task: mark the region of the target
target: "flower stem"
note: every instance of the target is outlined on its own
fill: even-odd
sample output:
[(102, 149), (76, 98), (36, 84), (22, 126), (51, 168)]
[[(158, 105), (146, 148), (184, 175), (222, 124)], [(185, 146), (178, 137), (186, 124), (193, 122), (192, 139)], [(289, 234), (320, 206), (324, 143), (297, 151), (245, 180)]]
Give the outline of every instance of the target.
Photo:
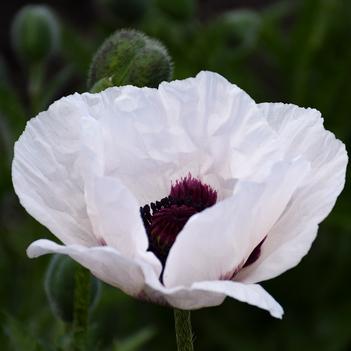
[(78, 266), (75, 275), (74, 309), (73, 332), (73, 351), (85, 351), (87, 343), (88, 319), (89, 310), (90, 292), (90, 272), (82, 266)]
[(177, 309), (174, 309), (175, 329), (176, 334), (177, 344), (178, 351), (194, 351), (193, 344), (193, 335), (192, 331), (191, 322), (190, 311), (186, 311)]
[(29, 67), (29, 71), (28, 73), (29, 77), (28, 92), (30, 100), (31, 108), (31, 113), (35, 115), (40, 111), (41, 99), (43, 88), (44, 81), (45, 77), (45, 64), (33, 64)]

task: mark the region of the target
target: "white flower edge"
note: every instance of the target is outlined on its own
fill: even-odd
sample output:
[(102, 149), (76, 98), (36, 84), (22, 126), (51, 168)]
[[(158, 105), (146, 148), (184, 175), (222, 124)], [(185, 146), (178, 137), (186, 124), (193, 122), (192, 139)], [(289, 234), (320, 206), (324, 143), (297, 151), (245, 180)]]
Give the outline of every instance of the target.
[(228, 275), (229, 272), (236, 271), (247, 259), (256, 246), (266, 237), (269, 230), (280, 217), (295, 191), (309, 175), (310, 169), (310, 163), (300, 158), (290, 162), (280, 162), (275, 165), (265, 181), (261, 183), (242, 181), (237, 182), (234, 195), (191, 217), (177, 237), (170, 251), (165, 265), (164, 276), (164, 282), (166, 287), (175, 287), (179, 285), (189, 286), (194, 282), (217, 280)]
[[(344, 185), (347, 157), (344, 145), (323, 127), (323, 121), (318, 111), (311, 109), (303, 109), (293, 105), (275, 104), (255, 104), (247, 94), (218, 75), (210, 72), (202, 72), (195, 78), (161, 84), (159, 90), (133, 87), (111, 88), (100, 94), (76, 94), (55, 103), (48, 110), (29, 122), (25, 131), (16, 145), (13, 175), (15, 190), (27, 211), (36, 218), (66, 244), (80, 244), (84, 246), (93, 247), (99, 244), (98, 231), (112, 228), (113, 221), (108, 222), (114, 212), (111, 207), (106, 223), (94, 223), (94, 217), (102, 217), (94, 206), (98, 186), (105, 187), (113, 181), (115, 185), (114, 192), (128, 194), (128, 203), (135, 202), (131, 194), (119, 187), (119, 180), (102, 176), (99, 172), (83, 179), (77, 170), (84, 166), (85, 172), (91, 168), (102, 169), (104, 130), (100, 128), (98, 116), (103, 108), (107, 115), (111, 104), (120, 112), (134, 114), (135, 108), (148, 107), (159, 102), (155, 96), (159, 94), (162, 101), (161, 108), (164, 112), (168, 101), (173, 101), (179, 122), (184, 128), (182, 138), (186, 147), (194, 148), (189, 138), (201, 143), (200, 129), (216, 137), (216, 143), (221, 140), (227, 128), (233, 126), (234, 121), (240, 125), (231, 144), (236, 152), (233, 165), (240, 163), (242, 156), (248, 154), (258, 137), (261, 145), (266, 145), (253, 165), (258, 165), (269, 156), (272, 162), (260, 168), (260, 180), (264, 180), (270, 167), (283, 158), (288, 162), (297, 157), (301, 157), (311, 164), (310, 180), (297, 189), (283, 214), (270, 230), (262, 248), (259, 260), (242, 270), (236, 278), (245, 283), (253, 283), (274, 277), (297, 264), (308, 251), (317, 233), (318, 225), (331, 210)], [(143, 256), (142, 248), (146, 249), (145, 240), (135, 240), (143, 234), (139, 224), (132, 221), (128, 223), (134, 228), (131, 242), (115, 240), (112, 235), (108, 236), (109, 245), (114, 245), (120, 254), (132, 260), (139, 254)], [(142, 141), (150, 148), (155, 135), (148, 135), (161, 120), (147, 109), (146, 120), (138, 118), (136, 126), (148, 136)], [(224, 91), (234, 99), (226, 108), (232, 113), (232, 120), (227, 121), (203, 115), (205, 111), (222, 104)], [(196, 95), (191, 95), (194, 88), (202, 102), (206, 102), (206, 109), (200, 104), (199, 115), (192, 109), (186, 110), (185, 117), (195, 117), (202, 127), (198, 129), (191, 127), (189, 118), (181, 119), (180, 107), (188, 105), (184, 101), (196, 100)], [(171, 146), (169, 155), (153, 150), (152, 155), (166, 161), (177, 151), (174, 135), (168, 134), (166, 140)], [(112, 193), (98, 199), (102, 206), (110, 206)], [(206, 97), (212, 94), (223, 97), (212, 106)], [(246, 137), (236, 144), (237, 138), (243, 128), (250, 143), (245, 143)], [(216, 144), (212, 154), (219, 156), (223, 149)], [(156, 193), (151, 183), (147, 181), (146, 191)], [(244, 172), (239, 169), (238, 177), (248, 175), (248, 167)], [(128, 142), (128, 135), (121, 135), (119, 142)], [(119, 131), (120, 125), (107, 125)], [(146, 199), (158, 200), (147, 193)], [(90, 185), (82, 192), (82, 183)], [(82, 144), (85, 152), (83, 157), (80, 153)], [(185, 167), (181, 168), (179, 175), (184, 175)], [(112, 204), (118, 211), (118, 200)], [(169, 285), (177, 289), (177, 281)], [(172, 120), (169, 115), (165, 125)], [(137, 215), (137, 209), (133, 209), (133, 215)], [(277, 144), (281, 148), (275, 153)], [(173, 247), (172, 256), (177, 251)], [(246, 121), (251, 122), (244, 128)], [(216, 223), (207, 225), (213, 227)], [(150, 259), (155, 260), (150, 253)], [(196, 242), (190, 244), (195, 247)]]
[[(95, 177), (103, 177), (104, 162), (111, 162), (113, 156), (104, 154), (106, 139), (113, 151), (125, 149), (124, 144), (128, 145), (139, 161), (117, 166), (126, 173), (122, 180), (124, 186), (139, 196), (138, 200), (144, 204), (157, 200), (169, 190), (170, 182), (192, 171), (195, 176), (209, 167), (207, 160), (199, 161), (193, 166), (184, 156), (189, 150), (193, 151), (201, 145), (204, 136), (213, 135), (216, 145), (206, 152), (217, 157), (223, 154), (222, 139), (230, 144), (234, 164), (230, 171), (235, 173), (235, 177), (247, 174), (253, 165), (260, 165), (260, 172), (264, 174), (277, 158), (275, 137), (265, 121), (256, 116), (258, 110), (254, 102), (246, 93), (216, 73), (202, 72), (193, 78), (161, 84), (159, 89), (139, 88), (130, 86), (110, 88), (99, 94), (75, 94), (61, 99), (52, 104), (49, 109), (28, 122), (25, 130), (15, 145), (15, 155), (12, 167), (13, 185), (22, 205), (31, 215), (44, 225), (65, 244), (78, 244), (93, 246), (99, 243), (99, 225), (93, 217), (98, 215), (93, 201), (88, 202), (94, 195), (94, 188), (87, 184)], [(260, 147), (250, 166), (236, 167), (258, 142)], [(212, 109), (218, 112), (216, 118), (209, 118), (202, 107), (196, 103), (198, 99), (207, 104), (206, 110)], [(201, 123), (204, 134), (198, 133), (196, 128), (192, 128), (192, 123)], [(148, 166), (135, 172), (134, 165), (139, 163)], [(211, 107), (211, 97), (221, 100)], [(119, 156), (129, 159), (129, 149)], [(170, 169), (165, 169), (170, 162), (175, 162)], [(177, 123), (177, 128), (168, 128), (173, 123)], [(224, 106), (223, 114), (217, 109)], [(141, 109), (145, 117), (140, 120)], [(193, 103), (184, 104), (184, 99)], [(272, 162), (266, 162), (268, 155)], [(90, 189), (91, 196), (85, 192)], [(146, 170), (151, 173), (147, 177)]]
[(156, 303), (164, 304), (181, 309), (190, 310), (213, 306), (220, 305), (227, 296), (268, 311), (273, 317), (282, 318), (283, 308), (259, 285), (228, 281), (206, 281), (194, 283), (189, 287), (166, 288), (159, 282), (157, 268), (149, 261), (140, 257), (134, 260), (120, 255), (115, 249), (105, 246), (87, 248), (80, 245), (60, 245), (44, 238), (31, 243), (26, 252), (31, 259), (45, 254), (54, 253), (67, 255), (91, 271), (93, 275), (105, 282), (120, 289), (126, 293), (135, 297), (149, 300)]
[(319, 225), (331, 211), (334, 206), (339, 195), (344, 187), (348, 158), (345, 146), (334, 134), (324, 128), (323, 120), (319, 111), (309, 108), (302, 108), (292, 104), (276, 103), (264, 103), (258, 105), (263, 117), (267, 119), (270, 125), (278, 134), (284, 152), (287, 157), (295, 157), (301, 154), (311, 164), (311, 170), (307, 179), (295, 192), (289, 204), (280, 218), (272, 227), (268, 233), (267, 239), (262, 246), (260, 258), (251, 265), (240, 271), (236, 279), (248, 283), (254, 283), (273, 278), (296, 266), (308, 252), (317, 234)]

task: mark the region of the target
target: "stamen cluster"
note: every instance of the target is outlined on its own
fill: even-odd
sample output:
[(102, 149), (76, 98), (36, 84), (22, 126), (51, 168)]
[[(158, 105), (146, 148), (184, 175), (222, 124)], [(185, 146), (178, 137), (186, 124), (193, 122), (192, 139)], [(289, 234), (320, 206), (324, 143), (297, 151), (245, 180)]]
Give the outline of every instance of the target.
[(215, 204), (217, 200), (217, 192), (208, 185), (203, 183), (198, 179), (194, 178), (189, 174), (188, 176), (176, 181), (171, 187), (170, 194), (166, 197), (154, 202), (141, 207), (140, 211), (143, 222), (149, 238), (149, 250), (154, 252), (164, 265), (169, 252), (179, 233), (183, 228), (191, 216), (202, 211), (207, 208)]

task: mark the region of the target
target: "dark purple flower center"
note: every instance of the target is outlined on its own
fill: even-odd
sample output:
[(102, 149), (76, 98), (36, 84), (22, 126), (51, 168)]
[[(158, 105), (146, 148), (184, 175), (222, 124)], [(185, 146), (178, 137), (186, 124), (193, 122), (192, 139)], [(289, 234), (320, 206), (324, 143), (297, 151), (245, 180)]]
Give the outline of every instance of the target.
[(141, 215), (149, 238), (149, 250), (153, 252), (161, 261), (164, 265), (170, 249), (175, 241), (177, 236), (191, 216), (215, 204), (217, 200), (217, 192), (210, 186), (202, 183), (199, 179), (194, 178), (190, 175), (177, 181), (171, 187), (170, 194), (166, 197), (160, 200), (144, 206), (140, 208)]
[[(201, 182), (199, 179), (194, 178), (190, 175), (177, 181), (171, 187), (170, 194), (166, 197), (160, 200), (146, 205), (140, 208), (141, 215), (149, 240), (149, 246), (148, 250), (154, 253), (160, 260), (164, 266), (169, 252), (177, 237), (191, 216), (202, 211), (207, 208), (213, 206), (217, 200), (217, 192), (210, 186)], [(266, 236), (253, 250), (246, 261), (239, 267), (235, 267), (233, 271), (226, 274), (224, 279), (234, 279), (235, 275), (243, 268), (252, 264), (259, 258), (261, 251), (261, 247), (265, 240)]]

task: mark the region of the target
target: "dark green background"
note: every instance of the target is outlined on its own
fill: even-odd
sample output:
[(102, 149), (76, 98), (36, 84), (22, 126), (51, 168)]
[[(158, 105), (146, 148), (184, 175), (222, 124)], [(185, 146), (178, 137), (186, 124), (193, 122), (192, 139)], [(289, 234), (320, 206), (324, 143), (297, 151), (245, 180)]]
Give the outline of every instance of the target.
[[(161, 40), (167, 47), (174, 61), (175, 78), (191, 77), (204, 68), (218, 72), (247, 91), (257, 102), (270, 101), (290, 102), (319, 109), (325, 118), (325, 125), (349, 146), (351, 139), (351, 1), (332, 0), (260, 1), (226, 1), (156, 0), (110, 1), (118, 4), (107, 9), (98, 1), (50, 1), (62, 28), (62, 40), (60, 50), (46, 65), (44, 84), (36, 102), (31, 101), (28, 91), (30, 80), (27, 66), (16, 57), (11, 49), (9, 28), (16, 11), (26, 2), (14, 1), (3, 3), (0, 17), (0, 153), (0, 325), (0, 344), (2, 350), (60, 350), (56, 345), (64, 344), (64, 325), (56, 320), (50, 312), (43, 287), (43, 278), (50, 257), (28, 260), (24, 250), (33, 240), (44, 237), (53, 239), (52, 235), (24, 212), (13, 192), (10, 175), (13, 143), (24, 128), (27, 120), (60, 96), (85, 89), (86, 75), (92, 55), (107, 35), (119, 27), (133, 27)], [(319, 235), (307, 257), (294, 269), (263, 285), (284, 307), (285, 315), (282, 321), (271, 318), (266, 312), (229, 299), (220, 307), (200, 310), (192, 313), (196, 350), (312, 350), (345, 351), (351, 349), (351, 301), (350, 292), (351, 244), (350, 191), (348, 183), (333, 212), (320, 227)], [(104, 284), (101, 300), (91, 317), (92, 327), (93, 350), (133, 350), (122, 346), (113, 348), (113, 340), (121, 340), (147, 327), (156, 334), (138, 350), (175, 350), (172, 310), (137, 301)], [(49, 86), (53, 86), (53, 93), (43, 98)]]

